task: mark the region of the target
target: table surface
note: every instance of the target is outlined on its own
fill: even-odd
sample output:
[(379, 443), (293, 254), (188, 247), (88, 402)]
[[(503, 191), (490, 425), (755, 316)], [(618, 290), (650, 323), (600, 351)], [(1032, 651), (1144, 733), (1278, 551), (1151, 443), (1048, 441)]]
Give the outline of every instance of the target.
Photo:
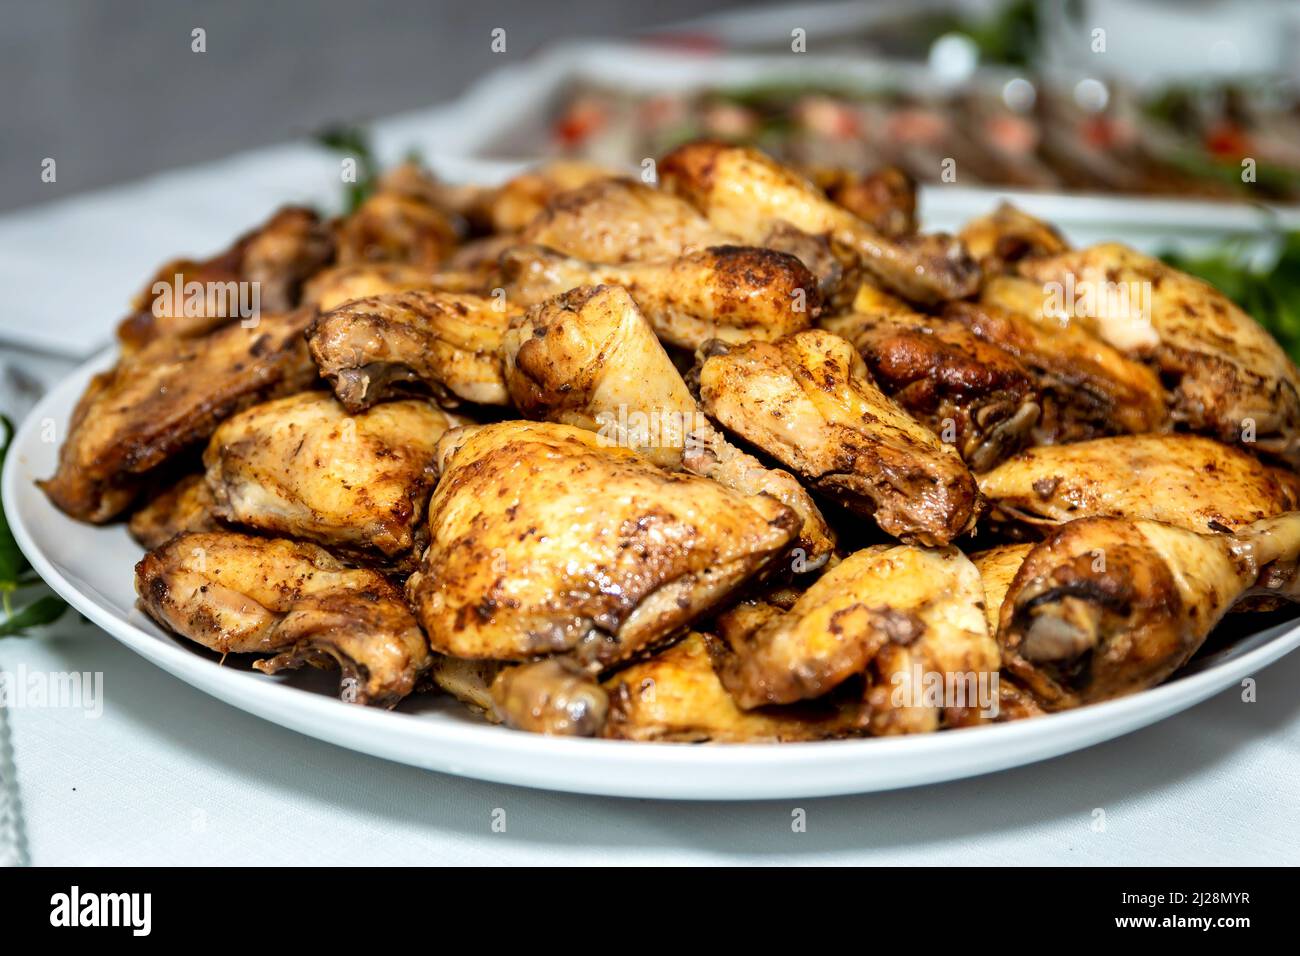
[[(1300, 860), (1300, 653), (1257, 674), (1257, 700), (1248, 703), (1233, 689), (1169, 720), (1112, 742), (1029, 767), (947, 784), (874, 795), (803, 801), (699, 804), (586, 797), (528, 790), (425, 772), (347, 751), (262, 721), (193, 690), (72, 615), (28, 638), (0, 638), (0, 670), (103, 675), (103, 712), (94, 718), (74, 709), (9, 707), (0, 717), (0, 862), (5, 861), (6, 806), (16, 814), (19, 856), (35, 864), (431, 864), (435, 863), (696, 864), (737, 863), (1028, 864), (1285, 864)], [(94, 343), (90, 319), (104, 341), (119, 308), (66, 295), (72, 254), (93, 247), (97, 274), (116, 275), (118, 304), (150, 270), (140, 249), (183, 193), (191, 197), (184, 216), (193, 251), (219, 247), (237, 229), (265, 214), (271, 194), (291, 199), (305, 190), (304, 170), (316, 169), (315, 190), (329, 187), (333, 163), (285, 148), (94, 197), (0, 218), (0, 272), (21, 268), (27, 304), (57, 322), (74, 307), (92, 311), (66, 323), (83, 354)], [(20, 418), (40, 391), (72, 368), (71, 360), (0, 346), (0, 411)], [(806, 811), (806, 832), (793, 832), (792, 812)], [(0, 319), (0, 340), (14, 319)], [(407, 137), (388, 136), (395, 151)], [(221, 203), (223, 180), (233, 200)]]

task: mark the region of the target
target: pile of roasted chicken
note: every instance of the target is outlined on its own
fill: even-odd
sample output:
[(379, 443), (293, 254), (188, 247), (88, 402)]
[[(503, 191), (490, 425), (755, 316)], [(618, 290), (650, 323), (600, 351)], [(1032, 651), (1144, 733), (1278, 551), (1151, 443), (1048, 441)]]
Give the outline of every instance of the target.
[[(951, 236), (916, 231), (914, 190), (894, 170), (863, 177), (788, 168), (749, 148), (697, 141), (660, 159), (653, 184), (575, 162), (543, 166), (493, 188), (449, 185), (408, 164), (390, 171), (355, 212), (333, 220), (288, 207), (214, 258), (167, 263), (157, 277), (207, 289), (257, 282), (263, 311), (252, 321), (206, 305), (159, 309), (148, 284), (119, 328), (121, 359), (82, 396), (45, 493), (69, 516), (99, 524), (123, 518), (148, 552), (134, 569), (140, 607), (163, 627), (220, 655), (251, 655), (266, 674), (306, 665), (339, 669), (344, 700), (387, 707), (426, 690), (451, 694), (494, 722), (543, 733), (670, 741), (787, 741), (921, 732), (1029, 717), (1129, 694), (1165, 681), (1193, 656), (1225, 615), (1275, 609), (1300, 594), (1300, 401), (1296, 367), (1262, 328), (1214, 288), (1116, 242), (1075, 250), (1050, 226), (1006, 205)], [(1096, 289), (1137, 290), (1122, 308), (1097, 308)], [(995, 687), (992, 705), (960, 690)]]

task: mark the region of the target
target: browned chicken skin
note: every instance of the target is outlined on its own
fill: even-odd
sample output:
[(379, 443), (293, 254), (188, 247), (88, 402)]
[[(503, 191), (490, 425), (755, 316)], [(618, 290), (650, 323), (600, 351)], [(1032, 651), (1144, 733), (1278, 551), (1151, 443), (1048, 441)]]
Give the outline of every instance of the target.
[(301, 335), (311, 315), (302, 311), (287, 315), (263, 316), (254, 329), (233, 323), (200, 338), (157, 340), (120, 360), (113, 370), (95, 377), (76, 408), (54, 477), (39, 483), (53, 502), (70, 516), (97, 523), (113, 519), (130, 505), (146, 476), (176, 456), (206, 441), (221, 420), (255, 402), (304, 389), (316, 376)]
[(1296, 477), (1269, 467), (1242, 451), (1199, 436), (1169, 434), (1109, 437), (1065, 445), (1030, 448), (979, 477), (980, 488), (998, 518), (1031, 526), (1049, 527), (1082, 517), (1106, 516), (1157, 520), (1196, 532), (1227, 531), (1298, 508)]
[(255, 406), (228, 419), (215, 432), (203, 457), (217, 517), (265, 532), (315, 541), (337, 552), (395, 560), (411, 552), (422, 535), (424, 513), (436, 479), (433, 457), (439, 438), (449, 429), (465, 422), (424, 400), (391, 401), (352, 416), (327, 392), (311, 391)]
[(601, 265), (567, 257), (540, 247), (526, 245), (507, 252), (502, 259), (506, 293), (511, 302), (528, 307), (579, 286), (610, 284), (626, 288), (663, 342), (693, 351), (713, 338), (733, 343), (753, 339), (771, 340), (808, 327), (818, 310), (818, 292), (815, 278), (796, 257), (766, 249), (729, 246), (712, 247), (665, 262)]
[(1300, 374), (1280, 345), (1260, 325), (1212, 286), (1118, 243), (1109, 243), (1020, 264), (1020, 273), (1053, 289), (1075, 290), (1069, 320), (1089, 328), (1113, 346), (1131, 356), (1149, 358), (1172, 385), (1172, 410), (1179, 423), (1228, 443), (1243, 442), (1249, 449), (1278, 457), (1294, 467), (1300, 464)]
[(904, 171), (896, 167), (885, 167), (866, 174), (857, 174), (844, 169), (814, 170), (811, 177), (816, 185), (823, 190), (831, 201), (846, 209), (882, 235), (892, 238), (900, 238), (916, 232), (916, 182)]
[[(334, 248), (326, 227), (312, 210), (292, 206), (283, 208), (261, 225), (237, 239), (227, 250), (203, 261), (180, 259), (164, 264), (133, 301), (134, 312), (119, 325), (118, 338), (125, 352), (141, 348), (161, 337), (197, 337), (235, 320), (246, 321), (256, 317), (241, 314), (242, 306), (255, 304), (259, 312), (286, 313), (298, 306), (303, 283), (332, 259)], [(179, 274), (182, 294), (178, 300), (174, 289)]]
[(1054, 227), (1020, 210), (1004, 201), (991, 213), (969, 222), (958, 235), (968, 250), (981, 264), (986, 274), (996, 274), (1007, 270), (1022, 259), (1037, 256), (1052, 255), (1069, 250), (1069, 245)]
[[(865, 726), (877, 735), (938, 729), (945, 708), (928, 706), (905, 695), (910, 690), (919, 691), (915, 674), (972, 675), (991, 691), (1000, 660), (981, 608), (983, 593), (979, 572), (957, 548), (934, 550), (905, 545), (872, 547), (859, 551), (828, 571), (787, 611), (743, 606), (720, 617), (721, 634), (730, 652), (721, 660), (720, 677), (739, 705), (746, 708), (820, 697), (856, 674), (867, 674)], [(970, 699), (965, 706), (978, 711), (981, 703)], [(988, 700), (987, 709), (996, 710), (996, 701)]]
[(698, 410), (697, 403), (628, 292), (620, 287), (583, 287), (549, 300), (513, 321), (501, 344), (507, 383), (515, 406), (527, 417), (575, 425), (598, 433), (608, 443), (635, 449), (665, 468), (684, 469), (709, 477), (744, 494), (768, 493), (793, 509), (802, 521), (798, 544), (805, 565), (816, 569), (828, 558), (834, 546), (834, 535), (811, 497), (788, 472), (769, 468), (729, 445)]
[(1041, 392), (1031, 373), (1010, 353), (980, 339), (962, 324), (951, 319), (917, 313), (898, 300), (868, 286), (862, 286), (854, 302), (853, 312), (821, 320), (818, 325), (849, 340), (864, 358), (869, 371), (882, 390), (944, 440), (953, 443), (970, 468), (977, 471), (987, 469), (1028, 442), (1041, 414)]
[(349, 569), (323, 549), (313, 544), (224, 532), (184, 533), (147, 554), (136, 566), (136, 588), (142, 608), (163, 626), (216, 652), (269, 655), (254, 665), (268, 674), (305, 664), (340, 667), (343, 673), (342, 693), (345, 699), (382, 706), (391, 705), (408, 695), (431, 662), (427, 643), (398, 589), (379, 573), (365, 569)]
[(762, 243), (777, 223), (785, 223), (809, 235), (827, 235), (843, 254), (859, 264), (889, 288), (913, 302), (932, 303), (967, 296), (978, 289), (979, 269), (956, 239), (938, 234), (892, 239), (879, 233), (847, 210), (833, 203), (812, 183), (753, 148), (698, 141), (680, 147), (661, 159), (658, 169), (665, 188), (691, 201), (717, 228), (750, 243)]
[(1043, 410), (1036, 434), (1037, 443), (1059, 443), (1118, 433), (1142, 433), (1168, 430), (1170, 422), (1164, 390), (1157, 375), (1149, 367), (1130, 359), (1077, 324), (1062, 324), (1054, 316), (1042, 314), (1043, 297), (1019, 280), (999, 277), (986, 284), (979, 303), (949, 303), (943, 314), (968, 328), (978, 337), (1011, 353), (1035, 376), (1043, 398)]
[(1029, 552), (1011, 584), (1001, 610), (998, 634), (1006, 667), (1043, 706), (1055, 710), (1125, 695), (1161, 683), (1192, 656), (1232, 604), (1253, 593), (1295, 601), (1297, 597), (1296, 562), (1300, 554), (1300, 512), (1290, 512), (1241, 527), (1235, 534), (1200, 534), (1155, 521), (1089, 517), (1062, 525)]
[(568, 256), (594, 263), (611, 263), (667, 261), (714, 246), (733, 244), (735, 237), (715, 228), (688, 203), (670, 193), (628, 179), (612, 178), (594, 181), (554, 197), (545, 208), (520, 234), (521, 242), (548, 247)]
[(507, 401), (498, 352), (501, 336), (515, 311), (503, 299), (444, 292), (407, 292), (354, 300), (318, 317), (305, 333), (312, 357), (344, 407), (355, 412), (395, 396), (427, 393), (447, 407), (455, 407), (461, 400), (487, 405), (502, 405)]
[(706, 359), (700, 374), (700, 392), (704, 410), (731, 432), (772, 455), (817, 490), (857, 512), (873, 516), (882, 529), (898, 538), (930, 544), (945, 544), (974, 527), (978, 497), (975, 481), (955, 450), (909, 416), (873, 383), (862, 360), (848, 341), (823, 330), (808, 330), (774, 343), (752, 342)]
[(429, 507), (430, 545), (406, 589), (435, 651), (464, 657), (521, 660), (561, 652), (585, 667), (605, 667), (665, 638), (710, 608), (784, 552), (799, 529), (797, 516), (770, 496), (742, 496), (706, 479), (664, 471), (634, 451), (604, 445), (594, 433), (569, 426), (530, 422), (507, 422), (447, 433), (440, 446), (441, 478)]
[(215, 515), (215, 501), (203, 474), (189, 474), (159, 493), (131, 515), (128, 526), (131, 536), (146, 549), (154, 549), (180, 533), (188, 531), (212, 531), (221, 529), (222, 525)]

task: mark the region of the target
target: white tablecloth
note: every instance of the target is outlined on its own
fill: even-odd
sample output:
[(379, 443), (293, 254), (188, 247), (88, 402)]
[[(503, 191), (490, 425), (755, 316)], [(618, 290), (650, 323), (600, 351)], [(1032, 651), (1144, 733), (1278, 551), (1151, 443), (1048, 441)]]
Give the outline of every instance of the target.
[[(36, 864), (429, 863), (1177, 863), (1298, 863), (1300, 855), (1300, 653), (1258, 675), (1258, 701), (1245, 704), (1233, 690), (1154, 727), (1075, 755), (983, 778), (887, 794), (796, 802), (691, 804), (594, 798), (532, 791), (427, 773), (346, 751), (281, 729), (209, 698), (150, 665), (74, 615), (30, 638), (0, 638), (0, 669), (103, 673), (104, 703), (97, 719), (69, 709), (9, 709), (7, 742), (0, 737), (0, 777), (16, 816), (23, 854)], [(75, 355), (105, 340), (125, 298), (168, 254), (216, 249), (235, 231), (263, 217), (277, 199), (331, 198), (336, 165), (302, 147), (286, 147), (121, 190), (0, 219), (0, 274), (7, 291), (26, 290), (0, 312), (0, 340), (37, 324), (43, 345)], [(2, 347), (0, 363), (50, 381), (71, 365)], [(390, 126), (380, 140), (395, 155), (418, 137)], [(807, 831), (791, 832), (791, 809), (807, 811)], [(2, 410), (21, 413), (24, 398), (9, 392)], [(76, 278), (92, 268), (112, 289)], [(505, 833), (491, 827), (497, 808), (506, 810)], [(158, 235), (177, 227), (183, 241)]]

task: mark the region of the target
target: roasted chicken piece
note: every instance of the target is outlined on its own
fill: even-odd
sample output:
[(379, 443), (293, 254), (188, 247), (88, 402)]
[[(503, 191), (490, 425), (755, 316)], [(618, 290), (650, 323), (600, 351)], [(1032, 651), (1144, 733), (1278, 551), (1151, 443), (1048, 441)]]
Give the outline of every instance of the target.
[(900, 539), (927, 544), (945, 544), (974, 527), (978, 501), (977, 484), (954, 449), (908, 415), (876, 386), (850, 342), (825, 330), (807, 330), (775, 343), (751, 342), (707, 358), (700, 371), (700, 393), (704, 410), (731, 432), (767, 452), (819, 491), (858, 513), (873, 516), (882, 529)]
[(287, 313), (298, 305), (304, 281), (327, 264), (335, 252), (327, 228), (312, 210), (291, 206), (281, 209), (266, 222), (237, 239), (230, 248), (206, 260), (179, 259), (165, 264), (132, 301), (133, 312), (118, 327), (118, 338), (125, 352), (141, 348), (161, 337), (193, 337), (234, 321), (253, 321), (262, 313)]
[(274, 655), (253, 665), (268, 674), (307, 664), (324, 667), (336, 664), (342, 671), (341, 693), (345, 700), (387, 706), (408, 695), (430, 663), (428, 645), (398, 589), (374, 570), (347, 568), (322, 548), (310, 543), (258, 537), (226, 531), (182, 534), (145, 555), (136, 566), (136, 589), (142, 609), (166, 628), (219, 653)]
[(382, 295), (413, 291), (432, 291), (435, 285), (435, 272), (427, 268), (400, 263), (354, 263), (348, 265), (334, 266), (319, 272), (306, 283), (303, 295), (304, 303), (315, 307), (321, 313), (329, 312), (350, 301)]
[(1246, 453), (1204, 437), (1177, 434), (1108, 437), (1066, 445), (1037, 447), (1024, 451), (979, 478), (980, 489), (999, 519), (1035, 527), (1049, 527), (1082, 517), (1105, 516), (1152, 519), (1193, 531), (1232, 531), (1257, 520), (1300, 508), (1300, 477), (1266, 465)]
[(361, 263), (392, 262), (434, 269), (448, 256), (460, 240), (455, 225), (445, 211), (425, 197), (416, 194), (404, 186), (400, 188), (378, 189), (351, 214), (337, 223), (335, 229), (338, 263), (345, 265)]
[(429, 506), (430, 544), (406, 590), (434, 650), (461, 657), (522, 661), (539, 655), (563, 654), (592, 673), (668, 637), (719, 602), (786, 550), (799, 529), (796, 514), (769, 496), (742, 496), (713, 481), (663, 470), (635, 451), (605, 445), (595, 433), (569, 426), (534, 422), (507, 422), (447, 432), (438, 446), (441, 478)]
[(713, 226), (747, 243), (762, 244), (777, 224), (784, 223), (810, 235), (827, 235), (840, 253), (863, 268), (891, 290), (914, 302), (931, 303), (968, 296), (978, 289), (979, 269), (958, 241), (949, 236), (937, 234), (890, 239), (830, 200), (812, 183), (753, 148), (698, 141), (675, 149), (659, 162), (659, 173), (665, 188), (685, 198), (706, 215)]
[(454, 408), (461, 400), (487, 405), (502, 405), (508, 402), (497, 348), (514, 311), (504, 299), (443, 292), (407, 292), (354, 300), (318, 317), (307, 330), (307, 340), (312, 358), (340, 401), (352, 413), (391, 398), (415, 394), (430, 394), (442, 405)]
[[(745, 604), (719, 617), (720, 633), (727, 647), (719, 666), (721, 680), (742, 708), (821, 697), (854, 675), (865, 674), (867, 712), (862, 721), (874, 735), (936, 730), (944, 722), (969, 723), (972, 711), (997, 712), (993, 691), (1000, 658), (982, 611), (983, 585), (976, 567), (956, 548), (929, 549), (905, 545), (864, 548), (830, 569), (787, 611)], [(962, 687), (962, 701), (941, 696), (937, 702), (924, 701), (924, 684), (936, 673), (948, 687)]]
[(844, 208), (882, 235), (892, 238), (900, 238), (916, 232), (916, 182), (903, 170), (896, 167), (884, 167), (867, 174), (858, 174), (846, 169), (815, 169), (810, 177), (831, 201)]
[(1120, 244), (1110, 243), (1019, 264), (1020, 273), (1054, 291), (1060, 289), (1071, 320), (1081, 324), (1127, 355), (1149, 359), (1172, 386), (1171, 406), (1175, 420), (1198, 432), (1300, 465), (1300, 374), (1279, 344), (1255, 321), (1213, 286)]
[(524, 230), (557, 196), (599, 180), (606, 180), (617, 176), (616, 172), (607, 167), (579, 160), (562, 159), (548, 162), (514, 176), (497, 188), (475, 189), (475, 194), (458, 209), (469, 221), (484, 232), (510, 234)]
[(1055, 227), (1026, 213), (1007, 202), (1002, 202), (993, 212), (969, 222), (958, 235), (970, 254), (978, 260), (986, 274), (995, 274), (1007, 271), (1016, 263), (1025, 258), (1057, 254), (1070, 249), (1069, 245)]
[(506, 294), (510, 301), (528, 307), (579, 286), (609, 284), (625, 287), (663, 342), (694, 351), (711, 338), (736, 343), (753, 339), (771, 340), (808, 327), (818, 310), (818, 292), (814, 276), (793, 256), (768, 249), (727, 246), (712, 247), (670, 261), (605, 265), (582, 261), (536, 246), (523, 246), (503, 254), (502, 261)]
[(591, 182), (581, 187), (555, 196), (541, 213), (520, 233), (521, 243), (542, 245), (577, 259), (597, 263), (672, 260), (710, 247), (733, 244), (736, 238), (713, 227), (693, 206), (672, 194), (629, 179), (611, 178)]
[(1043, 397), (1043, 411), (1035, 433), (1036, 444), (1067, 442), (1118, 433), (1139, 434), (1169, 429), (1169, 413), (1160, 379), (1148, 366), (1130, 359), (1077, 324), (1060, 322), (1054, 315), (1044, 313), (1041, 290), (1014, 278), (995, 277), (986, 283), (979, 303), (949, 303), (943, 315), (967, 327), (978, 337), (1008, 351), (1035, 375)]
[[(980, 574), (984, 591), (984, 611), (990, 634), (996, 636), (999, 625), (1001, 608), (1011, 584), (1029, 552), (1033, 549), (1033, 544), (1004, 544), (968, 556)], [(1006, 722), (1042, 715), (1047, 712), (1020, 683), (1003, 672), (998, 678), (998, 712), (995, 718), (997, 722)]]
[(982, 340), (962, 324), (954, 320), (917, 313), (901, 301), (866, 284), (856, 295), (852, 312), (820, 320), (818, 325), (850, 341), (862, 356), (872, 376), (882, 390), (943, 439), (955, 446), (969, 467), (977, 471), (991, 467), (1028, 442), (1041, 414), (1039, 387), (1031, 373), (1010, 353)]
[(1300, 548), (1300, 512), (1291, 512), (1243, 526), (1232, 534), (1194, 532), (1155, 521), (1114, 518), (1085, 518), (1062, 525), (1031, 550), (1015, 577), (1002, 606), (998, 636), (1006, 669), (1046, 708), (1056, 710), (1126, 695), (1159, 684), (1186, 663), (1233, 604), (1251, 594), (1296, 601), (1300, 596), (1296, 572)]
[(205, 442), (221, 420), (258, 401), (303, 390), (317, 377), (301, 334), (311, 315), (303, 309), (287, 315), (264, 315), (253, 329), (235, 323), (198, 338), (162, 338), (123, 357), (113, 369), (94, 377), (75, 409), (55, 476), (38, 484), (61, 510), (80, 520), (103, 524), (129, 507), (147, 476), (169, 460)]
[(189, 474), (164, 489), (131, 515), (128, 525), (130, 536), (147, 549), (154, 549), (180, 533), (188, 531), (212, 531), (221, 529), (222, 525), (215, 515), (215, 501), (202, 474)]
[(691, 470), (748, 495), (767, 493), (791, 507), (801, 519), (798, 543), (805, 569), (819, 568), (834, 548), (834, 536), (817, 506), (791, 474), (764, 466), (728, 444), (705, 417), (647, 321), (625, 289), (615, 286), (578, 288), (546, 302), (513, 321), (502, 342), (506, 379), (513, 403), (526, 417), (568, 424), (594, 431), (607, 443), (636, 450), (665, 468)]
[(594, 736), (601, 732), (607, 718), (609, 702), (605, 691), (586, 667), (574, 660), (563, 657), (549, 657), (517, 666), (502, 666), (490, 686), (493, 718), (515, 729), (555, 736)]
[(709, 647), (718, 639), (694, 631), (679, 643), (621, 671), (602, 684), (608, 696), (608, 718), (604, 723), (602, 737), (642, 741), (710, 742), (777, 742), (814, 740), (859, 735), (860, 703), (852, 698), (747, 710), (741, 709), (722, 684), (716, 672)]
[(317, 542), (337, 553), (396, 561), (411, 554), (422, 534), (425, 510), (437, 477), (433, 458), (438, 440), (450, 428), (466, 423), (425, 400), (393, 401), (350, 415), (329, 392), (311, 391), (254, 406), (225, 421), (215, 432), (204, 455), (207, 483), (215, 499), (215, 512), (221, 519), (265, 532)]

